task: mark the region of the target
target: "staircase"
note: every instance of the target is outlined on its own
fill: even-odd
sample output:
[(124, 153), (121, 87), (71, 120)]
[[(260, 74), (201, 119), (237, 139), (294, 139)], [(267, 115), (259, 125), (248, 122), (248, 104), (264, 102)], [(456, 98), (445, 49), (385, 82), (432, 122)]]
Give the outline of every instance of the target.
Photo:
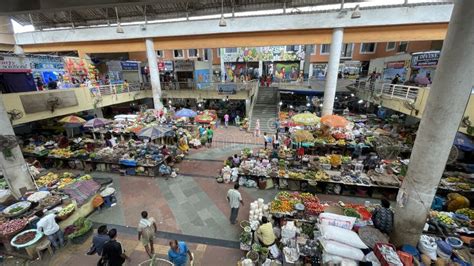
[(259, 87), (255, 104), (253, 108), (251, 121), (250, 126), (250, 132), (254, 132), (256, 120), (259, 119), (260, 121), (260, 129), (262, 136), (265, 131), (269, 134), (273, 134), (275, 131), (274, 123), (277, 118), (278, 106), (277, 97), (278, 89), (273, 87)]

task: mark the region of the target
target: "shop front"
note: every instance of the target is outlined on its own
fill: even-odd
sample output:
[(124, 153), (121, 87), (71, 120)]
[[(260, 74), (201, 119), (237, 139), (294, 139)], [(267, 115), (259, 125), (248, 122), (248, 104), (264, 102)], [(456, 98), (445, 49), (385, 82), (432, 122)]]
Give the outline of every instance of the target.
[(415, 84), (418, 86), (430, 86), (434, 77), (440, 54), (440, 51), (427, 51), (429, 52), (413, 53), (411, 61), (411, 67), (410, 82)]
[(4, 55), (0, 55), (0, 89), (2, 93), (11, 93), (31, 91), (35, 91), (37, 90), (33, 76), (31, 73), (30, 62), (29, 58), (16, 56)]
[(195, 68), (194, 61), (188, 60), (176, 60), (174, 63), (174, 69), (176, 77), (178, 84), (177, 89), (192, 89), (193, 87), (194, 73)]

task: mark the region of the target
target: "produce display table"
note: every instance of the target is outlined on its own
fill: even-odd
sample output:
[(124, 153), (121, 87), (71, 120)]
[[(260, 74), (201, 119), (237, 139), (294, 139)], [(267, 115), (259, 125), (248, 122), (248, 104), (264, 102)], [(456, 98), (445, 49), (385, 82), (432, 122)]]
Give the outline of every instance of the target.
[[(45, 166), (54, 166), (49, 164), (47, 160), (51, 161), (55, 161), (54, 165), (59, 162), (64, 166), (69, 167), (73, 169), (80, 170), (85, 170), (89, 172), (94, 171), (106, 172), (121, 173), (121, 171), (127, 175), (142, 176), (147, 176), (151, 177), (158, 176), (158, 171), (159, 167), (163, 162), (163, 160), (155, 161), (155, 164), (143, 164), (139, 163), (135, 166), (130, 166), (119, 162), (115, 162), (99, 160), (95, 160), (79, 158), (61, 158), (49, 156), (38, 156), (34, 154), (26, 154), (25, 157), (33, 157)], [(142, 172), (137, 172), (135, 168), (142, 167), (146, 170)]]
[[(308, 191), (312, 189), (311, 187), (316, 190), (310, 192), (320, 192), (324, 190), (328, 184), (336, 184), (341, 185), (343, 191), (351, 191), (356, 188), (359, 187), (368, 189), (365, 197), (371, 197), (377, 193), (373, 192), (380, 192), (381, 195), (386, 194), (396, 194), (399, 188), (398, 186), (380, 185), (372, 183), (368, 184), (356, 183), (350, 183), (342, 181), (328, 180), (313, 180), (301, 179), (279, 176), (267, 176), (247, 174), (243, 173), (239, 173), (239, 178), (245, 178), (254, 180), (258, 184), (260, 180), (264, 180), (273, 179), (274, 183), (281, 187), (285, 181), (291, 181), (296, 186), (286, 186), (286, 190), (303, 191)], [(329, 176), (340, 175), (341, 173), (340, 171), (328, 170), (324, 170)], [(361, 195), (351, 195), (352, 196), (363, 196)]]

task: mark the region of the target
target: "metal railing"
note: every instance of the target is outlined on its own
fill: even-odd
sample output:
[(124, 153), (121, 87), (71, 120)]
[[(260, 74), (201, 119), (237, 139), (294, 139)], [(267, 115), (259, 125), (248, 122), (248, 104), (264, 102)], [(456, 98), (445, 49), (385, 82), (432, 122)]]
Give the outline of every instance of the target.
[(383, 95), (388, 96), (392, 99), (393, 98), (408, 100), (412, 100), (415, 101), (418, 95), (418, 93), (420, 89), (420, 87), (411, 86), (394, 84), (389, 84), (385, 83), (380, 87), (380, 91), (378, 91), (378, 93)]
[(393, 99), (393, 98), (405, 100), (415, 101), (421, 88), (422, 87), (404, 85), (398, 84), (393, 84), (377, 82), (366, 82), (362, 81), (349, 86), (358, 90), (364, 90), (372, 92), (377, 95), (379, 95)]
[(117, 84), (110, 84), (106, 85), (94, 86), (89, 88), (91, 92), (95, 94), (96, 93), (101, 96), (108, 95), (114, 95), (124, 93), (128, 93), (147, 89), (151, 89), (150, 88), (147, 84), (139, 83), (131, 83), (127, 85), (122, 84), (124, 83), (121, 83)]
[(250, 81), (238, 82), (195, 82), (196, 81), (190, 82), (161, 82), (161, 90), (200, 90), (217, 91), (219, 85), (224, 84), (235, 84), (235, 91), (251, 91), (255, 87), (258, 82), (255, 79)]

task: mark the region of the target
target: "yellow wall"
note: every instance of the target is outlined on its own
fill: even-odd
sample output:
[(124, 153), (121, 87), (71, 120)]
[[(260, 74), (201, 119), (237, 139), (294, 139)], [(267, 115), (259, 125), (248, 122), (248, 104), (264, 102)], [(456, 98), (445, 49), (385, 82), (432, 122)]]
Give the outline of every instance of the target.
[[(19, 110), (23, 112), (23, 118), (13, 121), (13, 125), (16, 125), (29, 122), (60, 116), (76, 113), (83, 111), (94, 109), (94, 97), (90, 94), (88, 89), (84, 88), (76, 88), (74, 89), (67, 89), (74, 91), (79, 105), (65, 108), (57, 109), (53, 112), (47, 111), (39, 112), (31, 114), (26, 114), (20, 99), (20, 95), (47, 93), (51, 93), (52, 91), (17, 93), (3, 94), (2, 96), (6, 111), (14, 109)], [(114, 95), (106, 95), (102, 96), (102, 102), (97, 106), (102, 107), (131, 101), (145, 98), (152, 98), (151, 90), (145, 90), (145, 91), (125, 93)]]
[[(285, 30), (279, 31), (202, 35), (158, 38), (154, 38), (155, 50), (161, 50), (236, 47), (284, 45), (327, 43), (331, 43), (332, 29), (316, 29), (314, 30)], [(344, 43), (376, 42), (399, 41), (413, 41), (444, 40), (447, 29), (447, 23), (429, 24), (415, 25), (350, 28), (344, 30)], [(97, 42), (55, 43), (35, 45), (23, 45), (25, 52), (44, 52), (67, 51), (77, 51), (81, 54), (94, 53), (135, 52), (146, 51), (145, 43), (144, 39), (132, 39), (128, 40), (103, 41)]]

